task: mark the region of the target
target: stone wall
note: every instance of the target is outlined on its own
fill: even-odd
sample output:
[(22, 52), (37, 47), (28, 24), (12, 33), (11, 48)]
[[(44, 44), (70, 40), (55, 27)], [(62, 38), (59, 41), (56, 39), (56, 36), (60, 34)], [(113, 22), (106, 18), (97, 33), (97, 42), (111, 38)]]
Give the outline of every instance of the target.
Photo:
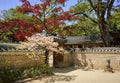
[[(67, 51), (62, 55), (58, 57), (53, 59), (53, 60), (58, 59), (57, 61), (58, 63), (54, 62), (56, 63), (55, 66), (58, 67), (65, 67), (74, 66), (84, 69), (104, 69), (106, 65), (106, 62), (109, 58), (111, 62), (111, 67), (115, 70), (120, 70), (120, 48), (83, 48), (85, 49), (76, 48), (71, 51)], [(5, 67), (23, 67), (38, 66), (44, 64), (44, 53), (43, 51), (39, 52), (37, 52), (38, 57), (34, 57), (34, 52), (22, 51), (8, 51), (6, 52), (0, 52), (0, 68)], [(57, 54), (53, 56), (58, 56)], [(59, 59), (62, 58), (64, 59)], [(32, 60), (35, 59), (37, 60)], [(33, 57), (35, 58), (32, 58)]]
[(40, 66), (44, 64), (44, 57), (42, 53), (41, 52), (37, 53), (37, 57), (34, 56), (35, 52), (21, 51), (8, 51), (4, 52), (0, 52), (0, 68), (12, 68), (10, 67), (14, 68), (18, 67), (16, 68), (21, 67), (19, 68), (23, 67), (22, 68), (34, 66)]
[(75, 52), (71, 53), (75, 56), (73, 56), (74, 60), (74, 65), (80, 68), (87, 69), (103, 69), (105, 68), (107, 63), (106, 62), (109, 58), (111, 63), (112, 64), (110, 64), (113, 69), (116, 70), (120, 70), (120, 48), (96, 48), (92, 49), (94, 48), (88, 49), (89, 48), (85, 49), (75, 49)]

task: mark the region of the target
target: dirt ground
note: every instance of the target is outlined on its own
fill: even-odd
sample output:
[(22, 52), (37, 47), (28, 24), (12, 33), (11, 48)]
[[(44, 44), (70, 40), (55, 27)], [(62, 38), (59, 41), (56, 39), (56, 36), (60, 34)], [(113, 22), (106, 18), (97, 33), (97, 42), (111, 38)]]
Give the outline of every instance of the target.
[(23, 83), (120, 83), (120, 71), (116, 71), (113, 73), (108, 72), (104, 72), (104, 70), (89, 70), (85, 71), (81, 69), (78, 69), (71, 67), (67, 68), (54, 68), (54, 72), (55, 74), (51, 76), (44, 77), (33, 80), (31, 80)]

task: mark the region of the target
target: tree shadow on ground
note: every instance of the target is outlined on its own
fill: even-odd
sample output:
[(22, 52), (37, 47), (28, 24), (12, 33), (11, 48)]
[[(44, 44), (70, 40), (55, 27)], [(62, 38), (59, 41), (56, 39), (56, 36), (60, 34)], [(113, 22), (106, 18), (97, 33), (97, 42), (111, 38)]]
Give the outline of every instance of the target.
[[(14, 83), (28, 83), (26, 82), (33, 83), (31, 81), (37, 80), (42, 81), (44, 80), (44, 83), (55, 83), (57, 81), (65, 82), (69, 82), (75, 80), (75, 78), (78, 76), (74, 75), (66, 75), (66, 73), (68, 73), (77, 69), (78, 68), (72, 67), (69, 67), (65, 68), (52, 68), (54, 74), (52, 75), (39, 76), (34, 78), (27, 79), (20, 81)], [(59, 73), (59, 74), (58, 75), (58, 73)]]
[[(65, 68), (52, 68), (53, 70), (54, 75), (49, 77), (45, 80), (45, 83), (55, 83), (57, 81), (65, 82), (69, 82), (75, 80), (75, 78), (78, 76), (74, 75), (66, 75), (66, 73), (68, 73), (77, 69), (78, 68), (72, 67), (67, 67)], [(58, 73), (59, 73), (59, 74), (58, 75)]]
[(75, 70), (79, 68), (71, 67), (67, 67), (65, 68), (52, 68), (54, 74), (55, 73), (67, 73)]
[(55, 75), (45, 80), (45, 83), (55, 83), (57, 81), (65, 82), (69, 82), (75, 80), (76, 75)]

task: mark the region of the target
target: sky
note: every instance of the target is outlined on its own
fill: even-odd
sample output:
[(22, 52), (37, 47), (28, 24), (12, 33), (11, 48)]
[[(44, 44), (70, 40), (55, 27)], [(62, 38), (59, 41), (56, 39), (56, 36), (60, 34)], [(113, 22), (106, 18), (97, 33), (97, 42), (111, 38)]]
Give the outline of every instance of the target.
[[(11, 8), (16, 8), (14, 7), (19, 6), (23, 4), (19, 1), (21, 0), (0, 0), (0, 11), (3, 10), (7, 10)], [(69, 6), (71, 6), (75, 5), (77, 2), (77, 0), (67, 0), (67, 1), (64, 8), (62, 9), (67, 10), (71, 7)], [(40, 1), (38, 0), (28, 0), (33, 4), (38, 3)], [(119, 4), (118, 3), (118, 2), (114, 4), (115, 5)], [(120, 5), (120, 2), (119, 3)]]
[[(11, 8), (15, 8), (16, 6), (20, 6), (22, 3), (18, 0), (0, 0), (0, 11), (3, 10), (7, 10)], [(65, 5), (64, 9), (67, 10), (71, 7), (69, 6), (72, 6), (76, 4), (77, 2), (77, 0), (68, 0)], [(30, 2), (34, 4), (40, 1), (38, 0), (29, 0)]]

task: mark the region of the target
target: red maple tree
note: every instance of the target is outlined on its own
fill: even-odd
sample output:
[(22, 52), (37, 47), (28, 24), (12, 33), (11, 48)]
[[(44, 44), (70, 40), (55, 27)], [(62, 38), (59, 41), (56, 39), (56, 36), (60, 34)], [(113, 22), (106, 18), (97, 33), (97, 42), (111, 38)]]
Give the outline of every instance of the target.
[(27, 0), (19, 0), (22, 2), (22, 6), (17, 10), (20, 12), (26, 14), (30, 13), (31, 14), (32, 14), (34, 19), (38, 19), (41, 27), (46, 30), (48, 31), (53, 30), (56, 28), (57, 28), (62, 25), (64, 25), (66, 20), (71, 21), (71, 20), (75, 20), (78, 18), (72, 14), (75, 12), (71, 10), (69, 11), (64, 11), (62, 8), (67, 0), (40, 0), (40, 4), (37, 4), (31, 5), (29, 1)]
[(40, 28), (36, 25), (33, 23), (29, 23), (25, 21), (22, 19), (10, 19), (12, 20), (5, 21), (1, 21), (0, 24), (0, 30), (1, 34), (4, 33), (9, 32), (9, 31), (13, 32), (14, 36), (14, 40), (21, 41), (25, 41), (26, 40), (25, 36), (30, 36), (35, 33), (37, 32), (41, 32), (42, 30), (42, 28)]
[(44, 29), (45, 30), (50, 32), (59, 27), (60, 26), (65, 25), (65, 21), (67, 20), (68, 21), (76, 20), (78, 18), (72, 14), (75, 12), (71, 10), (69, 11), (64, 11), (62, 8), (67, 0), (40, 0), (40, 3), (38, 4), (30, 5), (32, 4), (28, 1), (30, 0), (20, 0), (22, 3), (21, 7), (19, 7), (17, 11), (24, 14), (32, 15), (33, 21), (33, 23), (29, 23), (24, 20), (20, 19), (15, 19), (11, 20), (8, 22), (2, 22), (1, 21), (0, 26), (3, 32), (6, 31), (8, 31), (17, 27), (16, 32), (15, 30), (14, 38), (15, 38), (19, 41), (23, 41), (25, 40), (25, 36), (31, 36), (33, 33), (40, 32)]

